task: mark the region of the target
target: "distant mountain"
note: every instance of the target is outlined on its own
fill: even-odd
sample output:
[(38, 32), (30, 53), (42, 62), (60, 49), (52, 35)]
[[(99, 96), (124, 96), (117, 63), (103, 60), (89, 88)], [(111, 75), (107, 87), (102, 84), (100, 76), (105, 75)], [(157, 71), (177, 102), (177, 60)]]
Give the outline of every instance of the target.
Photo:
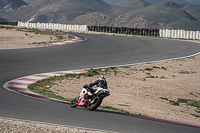
[(127, 2), (131, 0), (102, 0), (105, 2), (110, 4), (111, 5), (119, 5)]
[(170, 1), (174, 2), (178, 4), (189, 4), (200, 5), (200, 0), (144, 0), (146, 1), (153, 4), (158, 3), (165, 2), (169, 2)]
[(200, 21), (200, 5), (193, 5), (187, 4), (189, 5), (184, 6), (182, 9), (186, 11), (188, 13), (192, 15), (190, 16), (192, 16), (199, 21)]
[[(119, 19), (115, 20), (115, 22), (119, 22), (115, 24), (118, 25), (122, 25), (122, 24), (128, 27), (130, 26), (134, 27), (147, 28), (163, 28), (163, 27), (171, 29), (184, 29), (193, 30), (197, 29), (200, 30), (200, 22), (194, 17), (184, 10), (180, 9), (183, 7), (173, 2), (163, 2), (165, 3), (160, 3), (149, 6), (140, 10), (135, 10), (135, 11), (124, 14), (123, 13)], [(120, 21), (121, 18), (121, 20), (127, 20), (125, 21)], [(130, 22), (134, 22), (134, 24), (132, 23)]]
[(123, 7), (127, 7), (138, 8), (145, 7), (150, 5), (151, 4), (143, 0), (129, 0), (129, 1), (124, 3), (118, 6)]
[(187, 0), (144, 0), (150, 3), (156, 4), (155, 3), (169, 2), (174, 2), (178, 4), (185, 4), (189, 3), (185, 1)]
[(187, 2), (191, 4), (200, 5), (200, 0), (184, 0)]
[[(170, 2), (170, 1), (174, 2), (178, 4), (191, 4), (200, 5), (200, 0), (143, 0), (145, 1), (152, 4), (160, 3), (165, 2)], [(102, 0), (112, 5), (119, 5), (130, 1), (131, 0)]]
[(55, 22), (66, 23), (72, 20), (78, 16), (83, 15), (87, 13), (99, 11), (109, 11), (110, 9), (110, 5), (100, 0), (61, 0), (57, 1), (53, 0), (39, 0), (30, 5), (22, 7), (20, 9), (5, 16), (9, 20), (14, 21), (14, 20), (34, 22)]
[(0, 0), (0, 15), (2, 15), (6, 13), (11, 12), (14, 10), (15, 10), (24, 5), (27, 5), (27, 3), (26, 3), (22, 0), (17, 0), (19, 1), (13, 0)]
[(33, 3), (34, 2), (38, 0), (22, 0), (29, 4)]
[(7, 22), (7, 20), (3, 18), (0, 18), (0, 22)]
[(16, 0), (18, 1), (14, 0), (0, 0), (0, 12), (3, 13), (4, 12), (5, 13), (10, 12), (16, 9), (17, 9), (23, 5), (27, 5), (27, 3), (26, 3), (22, 0)]
[[(118, 16), (109, 15), (108, 13), (91, 13), (79, 16), (73, 20), (73, 23), (79, 24), (96, 25), (103, 25), (119, 27), (123, 27), (142, 28), (147, 28), (154, 29), (156, 28), (161, 29), (165, 28), (174, 29), (179, 29), (196, 30), (200, 30), (199, 11), (200, 7), (196, 6), (195, 5), (196, 9), (194, 8), (180, 5), (173, 2), (163, 2), (165, 3), (160, 3), (148, 6), (147, 7), (134, 10), (121, 14)], [(192, 14), (192, 12), (197, 13), (192, 15), (188, 12), (189, 11), (189, 8)], [(185, 7), (188, 11), (184, 11)], [(198, 13), (195, 12), (198, 10)], [(196, 10), (191, 10), (194, 9)]]
[(179, 4), (174, 2), (164, 2), (153, 4), (151, 4), (143, 0), (129, 0), (129, 1), (119, 5), (111, 5), (101, 0), (60, 0), (55, 2), (55, 0), (39, 0), (29, 5), (23, 6), (12, 12), (0, 16), (10, 21), (37, 22), (54, 23), (77, 24), (95, 25), (112, 26), (120, 27), (143, 28), (156, 28), (161, 29), (165, 28), (174, 29), (197, 30), (200, 30), (200, 5), (183, 4)]

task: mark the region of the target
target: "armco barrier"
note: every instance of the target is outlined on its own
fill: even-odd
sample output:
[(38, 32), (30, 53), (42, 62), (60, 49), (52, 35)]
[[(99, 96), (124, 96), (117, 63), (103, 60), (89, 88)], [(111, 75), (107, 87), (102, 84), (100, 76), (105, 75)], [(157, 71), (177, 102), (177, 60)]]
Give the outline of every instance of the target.
[(143, 36), (150, 36), (157, 37), (161, 36), (158, 34), (160, 33), (158, 29), (141, 29), (135, 28), (119, 27), (115, 27), (99, 26), (88, 26), (88, 31), (99, 32), (111, 33), (118, 34), (136, 35)]
[(161, 29), (142, 29), (136, 28), (118, 27), (100, 26), (96, 26), (78, 25), (72, 25), (53, 23), (42, 23), (36, 22), (38, 23), (20, 22), (0, 22), (0, 25), (9, 25), (22, 27), (33, 28), (53, 29), (58, 30), (80, 31), (87, 31), (100, 32), (118, 34), (135, 35), (142, 36), (157, 37), (166, 38), (179, 39), (183, 39), (200, 40), (200, 31), (195, 31), (179, 30)]
[(0, 25), (6, 25), (17, 26), (18, 24), (18, 22), (0, 22)]

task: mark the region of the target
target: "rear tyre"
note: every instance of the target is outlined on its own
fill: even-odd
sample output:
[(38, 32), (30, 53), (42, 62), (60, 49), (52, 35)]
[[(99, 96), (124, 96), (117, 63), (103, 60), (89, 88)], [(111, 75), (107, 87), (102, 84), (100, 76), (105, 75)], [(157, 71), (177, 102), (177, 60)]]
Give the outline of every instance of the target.
[(70, 105), (72, 108), (75, 108), (77, 105), (79, 97), (75, 97), (77, 98), (74, 98)]
[(102, 97), (96, 96), (98, 97), (94, 97), (89, 103), (88, 101), (87, 109), (90, 110), (94, 110), (98, 108), (101, 104), (103, 99)]

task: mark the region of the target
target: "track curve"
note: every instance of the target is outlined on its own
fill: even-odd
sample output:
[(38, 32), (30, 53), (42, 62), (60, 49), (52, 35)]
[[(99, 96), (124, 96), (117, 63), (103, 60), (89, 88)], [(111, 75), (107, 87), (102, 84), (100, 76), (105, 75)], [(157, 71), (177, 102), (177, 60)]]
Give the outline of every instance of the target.
[(3, 88), (3, 84), (8, 81), (16, 78), (37, 73), (43, 73), (53, 71), (60, 71), (90, 68), (121, 65), (126, 64), (131, 64), (145, 62), (168, 59), (187, 56), (200, 52), (200, 44), (190, 42), (153, 38), (130, 37), (116, 36), (98, 35), (80, 34), (76, 34), (88, 38), (87, 41), (73, 44), (58, 46), (27, 49), (22, 49), (0, 50), (0, 93), (0, 116), (5, 117), (28, 120), (74, 126), (119, 132), (146, 132), (150, 133), (161, 132), (163, 133), (168, 132), (173, 133), (178, 132), (185, 133), (189, 132), (194, 133), (200, 133), (200, 128), (155, 121), (141, 118), (127, 116), (100, 110), (94, 111), (89, 111), (82, 109), (72, 109), (68, 106), (61, 104), (38, 100), (39, 99), (34, 99), (13, 93), (11, 93)]

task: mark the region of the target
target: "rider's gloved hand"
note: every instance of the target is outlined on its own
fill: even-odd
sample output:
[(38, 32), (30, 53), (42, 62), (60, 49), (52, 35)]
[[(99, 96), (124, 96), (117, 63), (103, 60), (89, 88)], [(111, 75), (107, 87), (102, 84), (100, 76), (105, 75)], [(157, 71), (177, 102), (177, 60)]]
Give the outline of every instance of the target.
[(89, 85), (87, 84), (82, 87), (86, 88), (89, 88)]

